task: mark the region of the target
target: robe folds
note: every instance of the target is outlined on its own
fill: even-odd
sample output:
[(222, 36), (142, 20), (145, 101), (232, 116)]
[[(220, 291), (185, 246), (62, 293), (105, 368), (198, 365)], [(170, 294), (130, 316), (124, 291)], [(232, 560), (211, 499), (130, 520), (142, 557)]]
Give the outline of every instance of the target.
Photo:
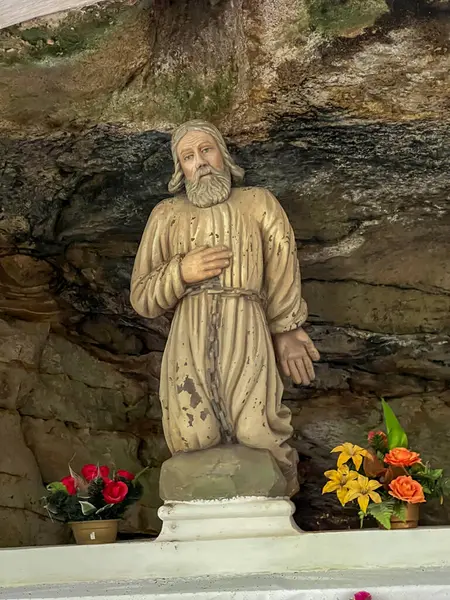
[[(161, 202), (151, 213), (135, 260), (131, 285), (131, 303), (138, 314), (153, 319), (168, 311), (175, 311), (162, 363), (160, 389), (165, 438), (172, 453), (204, 449), (229, 442), (270, 450), (287, 480), (287, 496), (297, 491), (297, 453), (287, 442), (292, 434), (290, 410), (282, 404), (283, 385), (278, 371), (271, 335), (292, 330), (302, 325), (307, 318), (307, 307), (301, 295), (300, 273), (294, 233), (280, 204), (270, 192), (260, 187), (233, 188), (228, 200), (207, 208), (196, 207), (183, 195)], [(233, 254), (230, 265), (217, 277), (194, 286), (185, 285), (181, 276), (180, 261), (190, 250), (203, 245), (229, 247)]]

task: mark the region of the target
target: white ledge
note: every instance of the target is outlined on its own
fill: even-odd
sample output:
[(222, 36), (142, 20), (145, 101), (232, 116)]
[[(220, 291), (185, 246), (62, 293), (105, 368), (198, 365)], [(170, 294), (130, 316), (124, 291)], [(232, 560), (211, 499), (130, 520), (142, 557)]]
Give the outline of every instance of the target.
[(291, 574), (318, 571), (364, 569), (406, 569), (409, 573), (423, 569), (450, 569), (450, 527), (392, 531), (370, 530), (337, 532), (301, 533), (289, 536), (278, 537), (171, 542), (145, 541), (86, 546), (68, 546), (4, 549), (0, 550), (0, 587), (69, 584), (77, 582), (121, 582), (151, 579), (173, 579), (208, 576), (236, 576), (250, 574)]
[(0, 592), (0, 600), (95, 600), (124, 600), (125, 596), (130, 600), (231, 600), (350, 600), (357, 591), (365, 590), (370, 592), (374, 600), (446, 600), (450, 599), (450, 570), (407, 571), (403, 569), (380, 572), (371, 569), (340, 572), (312, 572), (296, 575), (256, 575), (233, 577), (216, 577), (167, 580), (157, 580), (99, 583), (95, 584), (83, 583), (8, 589)]

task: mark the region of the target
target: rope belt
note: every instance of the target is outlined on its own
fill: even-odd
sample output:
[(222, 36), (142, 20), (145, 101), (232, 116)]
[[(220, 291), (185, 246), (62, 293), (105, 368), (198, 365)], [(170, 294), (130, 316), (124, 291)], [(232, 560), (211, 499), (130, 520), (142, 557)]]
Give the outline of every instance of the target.
[(222, 287), (216, 286), (201, 285), (197, 286), (192, 286), (187, 289), (183, 297), (198, 295), (202, 293), (213, 294), (218, 294), (223, 297), (244, 297), (252, 301), (258, 302), (263, 305), (265, 304), (265, 297), (258, 292), (240, 288)]

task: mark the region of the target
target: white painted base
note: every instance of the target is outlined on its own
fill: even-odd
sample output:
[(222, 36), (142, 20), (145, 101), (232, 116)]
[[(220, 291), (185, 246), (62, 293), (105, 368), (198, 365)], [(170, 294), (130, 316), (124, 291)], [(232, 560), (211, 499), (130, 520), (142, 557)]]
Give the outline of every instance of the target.
[(159, 516), (163, 522), (162, 531), (157, 541), (162, 542), (252, 538), (271, 537), (280, 537), (296, 535), (302, 532), (296, 525), (293, 520), (294, 505), (288, 499), (280, 498), (248, 497), (240, 497), (235, 499), (211, 501), (173, 502), (167, 503), (159, 509)]

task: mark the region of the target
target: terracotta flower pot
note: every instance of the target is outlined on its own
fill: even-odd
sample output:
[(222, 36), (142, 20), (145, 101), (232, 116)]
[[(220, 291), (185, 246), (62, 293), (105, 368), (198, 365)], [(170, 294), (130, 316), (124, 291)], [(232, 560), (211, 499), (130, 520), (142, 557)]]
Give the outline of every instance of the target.
[(99, 544), (112, 543), (116, 541), (118, 529), (118, 524), (119, 520), (93, 520), (89, 521), (69, 522), (71, 527), (77, 544)]
[(403, 521), (397, 517), (393, 516), (391, 518), (391, 529), (404, 529), (415, 528), (418, 526), (419, 516), (419, 504), (412, 504), (408, 503), (406, 506), (406, 521)]

